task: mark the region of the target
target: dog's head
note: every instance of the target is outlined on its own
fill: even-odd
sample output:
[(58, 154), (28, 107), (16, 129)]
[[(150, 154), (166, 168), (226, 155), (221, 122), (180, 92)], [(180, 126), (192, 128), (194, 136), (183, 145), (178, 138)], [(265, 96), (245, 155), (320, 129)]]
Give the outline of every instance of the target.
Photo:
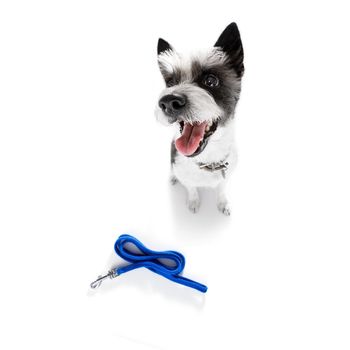
[(181, 135), (175, 142), (176, 149), (185, 156), (193, 156), (202, 152), (206, 146), (210, 137), (233, 116), (236, 104), (239, 98), (241, 87), (241, 78), (244, 72), (243, 57), (243, 49), (238, 28), (235, 23), (231, 23), (223, 32), (213, 47), (206, 51), (190, 57), (184, 57), (179, 54), (163, 39), (158, 40), (158, 63), (167, 87), (161, 93), (156, 110), (157, 119), (165, 124), (178, 123)]

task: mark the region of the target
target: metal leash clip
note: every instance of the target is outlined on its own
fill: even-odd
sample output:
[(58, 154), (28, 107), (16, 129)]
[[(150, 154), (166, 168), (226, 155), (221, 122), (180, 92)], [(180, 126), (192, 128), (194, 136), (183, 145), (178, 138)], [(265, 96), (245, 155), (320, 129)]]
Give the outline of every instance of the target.
[[(130, 235), (124, 234), (119, 237), (115, 243), (114, 248), (116, 254), (130, 264), (117, 267), (111, 268), (107, 274), (99, 276), (95, 281), (90, 284), (91, 289), (97, 289), (106, 278), (112, 279), (127, 272), (140, 268), (145, 268), (155, 273), (168, 279), (173, 282), (181, 284), (187, 287), (195, 289), (203, 293), (207, 292), (207, 287), (200, 283), (184, 277), (181, 274), (185, 266), (185, 258), (181, 253), (174, 251), (154, 251), (148, 248), (142, 243), (134, 237)], [(138, 252), (131, 251), (128, 247), (129, 244), (134, 245)], [(173, 262), (170, 265), (162, 261), (163, 260)]]
[(118, 274), (114, 271), (116, 270), (109, 270), (107, 274), (103, 275), (99, 275), (97, 279), (93, 282), (90, 285), (91, 288), (94, 289), (99, 287), (105, 279), (109, 278), (112, 279), (118, 276)]

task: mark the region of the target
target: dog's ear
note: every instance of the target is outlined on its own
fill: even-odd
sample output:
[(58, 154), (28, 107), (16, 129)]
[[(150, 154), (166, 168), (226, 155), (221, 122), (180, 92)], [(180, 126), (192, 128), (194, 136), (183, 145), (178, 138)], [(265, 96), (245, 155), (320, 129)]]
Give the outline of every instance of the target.
[(159, 38), (158, 42), (157, 51), (158, 55), (159, 55), (164, 52), (168, 50), (171, 51), (173, 51), (173, 49), (169, 43), (163, 39), (161, 38)]
[(244, 74), (244, 66), (243, 62), (244, 56), (243, 48), (241, 40), (239, 31), (237, 26), (234, 22), (229, 25), (226, 28), (220, 36), (214, 46), (222, 49), (226, 54), (229, 58), (230, 64), (237, 74), (239, 78)]
[(170, 55), (175, 53), (175, 52), (171, 45), (166, 41), (159, 37), (157, 49), (158, 57), (158, 62), (159, 68), (164, 79), (166, 83), (170, 80), (169, 71), (169, 65), (167, 62), (167, 58), (166, 60), (167, 55), (162, 54), (166, 52), (170, 54)]

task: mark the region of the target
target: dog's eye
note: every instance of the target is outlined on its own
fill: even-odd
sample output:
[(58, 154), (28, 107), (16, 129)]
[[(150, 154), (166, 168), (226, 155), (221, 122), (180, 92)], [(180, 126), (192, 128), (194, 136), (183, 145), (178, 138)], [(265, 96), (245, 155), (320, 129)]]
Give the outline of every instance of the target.
[(217, 87), (219, 84), (219, 80), (216, 76), (212, 74), (207, 74), (209, 75), (205, 76), (204, 80), (204, 84), (209, 87)]

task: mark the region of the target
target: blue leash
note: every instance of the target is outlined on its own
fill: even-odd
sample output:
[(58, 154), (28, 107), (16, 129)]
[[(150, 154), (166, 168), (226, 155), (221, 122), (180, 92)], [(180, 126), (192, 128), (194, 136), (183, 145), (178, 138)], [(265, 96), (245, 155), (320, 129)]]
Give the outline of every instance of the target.
[[(144, 246), (138, 239), (130, 235), (124, 234), (119, 237), (115, 243), (114, 248), (116, 254), (131, 264), (128, 265), (111, 269), (105, 276), (99, 276), (97, 280), (91, 283), (91, 288), (96, 288), (100, 286), (103, 280), (110, 278), (114, 278), (124, 273), (143, 267), (172, 281), (197, 290), (203, 293), (207, 292), (207, 287), (204, 285), (197, 282), (181, 276), (180, 275), (185, 266), (185, 258), (181, 253), (174, 251), (165, 251), (161, 252), (153, 251)], [(140, 253), (134, 253), (127, 248), (128, 243), (134, 245)], [(165, 264), (163, 258), (167, 261), (171, 261), (172, 265)]]

